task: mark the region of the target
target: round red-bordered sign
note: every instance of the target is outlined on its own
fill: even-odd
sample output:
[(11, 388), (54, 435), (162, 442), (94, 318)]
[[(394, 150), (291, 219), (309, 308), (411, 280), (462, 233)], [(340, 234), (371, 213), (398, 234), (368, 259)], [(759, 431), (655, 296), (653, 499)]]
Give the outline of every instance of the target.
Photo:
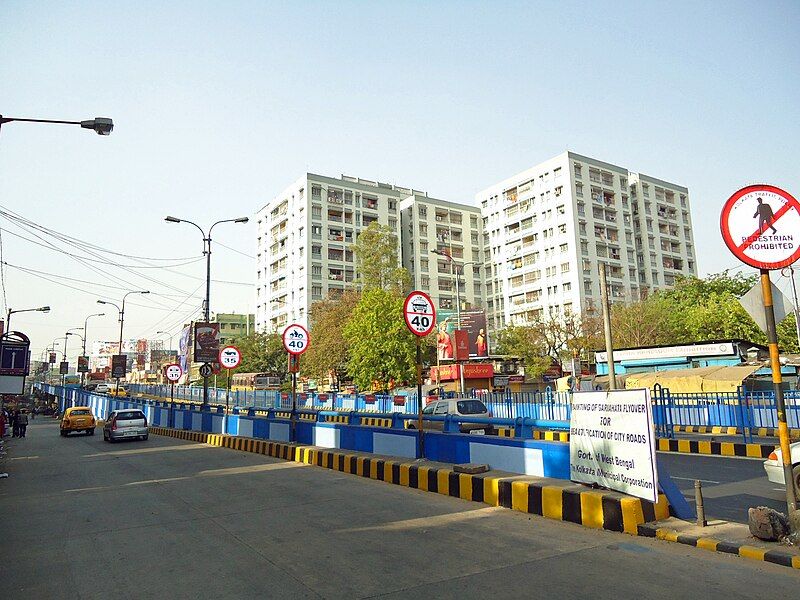
[(284, 348), (291, 354), (296, 355), (300, 355), (310, 348), (310, 335), (306, 328), (299, 324), (290, 324), (284, 331), (282, 336)]
[(178, 382), (183, 374), (183, 370), (179, 364), (175, 363), (176, 364), (169, 364), (164, 366), (164, 372), (166, 379), (172, 383)]
[(222, 367), (230, 370), (238, 367), (242, 360), (241, 353), (237, 347), (230, 345), (222, 348), (219, 352), (219, 363)]
[(731, 252), (741, 261), (758, 269), (773, 270), (789, 266), (800, 258), (800, 203), (788, 192), (771, 185), (760, 184), (748, 186), (737, 191), (725, 202), (720, 219), (720, 226), (723, 239)]
[(434, 304), (430, 296), (423, 292), (419, 291), (412, 291), (407, 297), (404, 302), (403, 311), (405, 322), (409, 330), (414, 334), (421, 337), (426, 336), (432, 332), (436, 324), (436, 313)]

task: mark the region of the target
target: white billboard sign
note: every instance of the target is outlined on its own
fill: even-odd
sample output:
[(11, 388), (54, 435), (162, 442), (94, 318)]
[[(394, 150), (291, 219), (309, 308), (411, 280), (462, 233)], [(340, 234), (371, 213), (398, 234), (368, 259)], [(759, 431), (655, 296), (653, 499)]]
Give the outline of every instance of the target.
[[(716, 343), (709, 343), (634, 349), (614, 351), (614, 361), (637, 360), (707, 356), (735, 355), (734, 343), (728, 342), (720, 342)], [(607, 362), (607, 352), (599, 351), (594, 353), (597, 364)]]
[(583, 483), (592, 483), (657, 503), (658, 489), (656, 455), (650, 394), (648, 389), (576, 392), (573, 396), (570, 429), (570, 464), (571, 480)]

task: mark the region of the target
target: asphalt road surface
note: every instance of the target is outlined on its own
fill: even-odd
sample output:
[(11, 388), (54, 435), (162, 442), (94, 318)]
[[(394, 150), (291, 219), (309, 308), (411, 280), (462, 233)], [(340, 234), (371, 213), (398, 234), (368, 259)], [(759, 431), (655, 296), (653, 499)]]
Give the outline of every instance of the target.
[(4, 466), (12, 475), (0, 481), (0, 582), (3, 598), (454, 598), (660, 598), (796, 598), (800, 576), (791, 569), (655, 540), (598, 531), (304, 465), (152, 435), (147, 442), (104, 443), (101, 435), (60, 438), (54, 421), (39, 418), (29, 427), (27, 439), (8, 442), (9, 454)]
[(702, 488), (707, 518), (714, 518), (737, 522), (746, 523), (748, 518), (748, 508), (758, 506), (767, 506), (786, 513), (785, 491), (783, 487), (768, 481), (763, 466), (764, 459), (756, 459), (710, 456), (658, 452), (657, 459), (661, 465), (666, 466), (673, 480), (694, 507), (694, 479), (700, 479)]

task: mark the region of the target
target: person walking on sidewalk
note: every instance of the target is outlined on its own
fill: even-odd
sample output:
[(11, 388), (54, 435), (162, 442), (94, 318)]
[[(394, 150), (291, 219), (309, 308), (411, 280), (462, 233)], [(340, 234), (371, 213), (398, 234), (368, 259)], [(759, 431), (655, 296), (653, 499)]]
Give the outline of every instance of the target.
[(19, 437), (19, 429), (18, 424), (19, 414), (19, 410), (15, 409), (12, 413), (11, 419), (12, 433), (12, 437)]
[(17, 424), (19, 432), (18, 437), (22, 438), (26, 437), (26, 431), (28, 424), (28, 417), (27, 413), (24, 409), (17, 417)]

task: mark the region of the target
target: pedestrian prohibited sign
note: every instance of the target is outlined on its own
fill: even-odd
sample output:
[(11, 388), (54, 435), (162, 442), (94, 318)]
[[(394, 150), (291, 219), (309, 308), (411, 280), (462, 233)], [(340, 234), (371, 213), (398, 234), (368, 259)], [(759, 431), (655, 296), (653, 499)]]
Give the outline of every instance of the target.
[(426, 336), (434, 329), (436, 322), (435, 308), (432, 300), (426, 293), (419, 291), (413, 291), (406, 298), (403, 309), (405, 322), (410, 331), (418, 336)]
[(800, 258), (800, 203), (788, 192), (771, 185), (753, 185), (741, 189), (731, 196), (723, 207), (720, 224), (723, 238), (730, 251), (741, 261), (758, 269), (773, 270), (789, 266)]
[(220, 350), (219, 357), (219, 362), (221, 366), (227, 369), (235, 369), (241, 362), (241, 352), (234, 346), (226, 346)]
[(282, 335), (284, 347), (288, 353), (299, 355), (305, 352), (310, 345), (310, 336), (307, 330), (302, 325), (296, 324), (290, 324), (284, 331)]
[(170, 382), (173, 383), (177, 382), (183, 374), (183, 370), (179, 364), (170, 364), (165, 366), (164, 370), (166, 379)]

